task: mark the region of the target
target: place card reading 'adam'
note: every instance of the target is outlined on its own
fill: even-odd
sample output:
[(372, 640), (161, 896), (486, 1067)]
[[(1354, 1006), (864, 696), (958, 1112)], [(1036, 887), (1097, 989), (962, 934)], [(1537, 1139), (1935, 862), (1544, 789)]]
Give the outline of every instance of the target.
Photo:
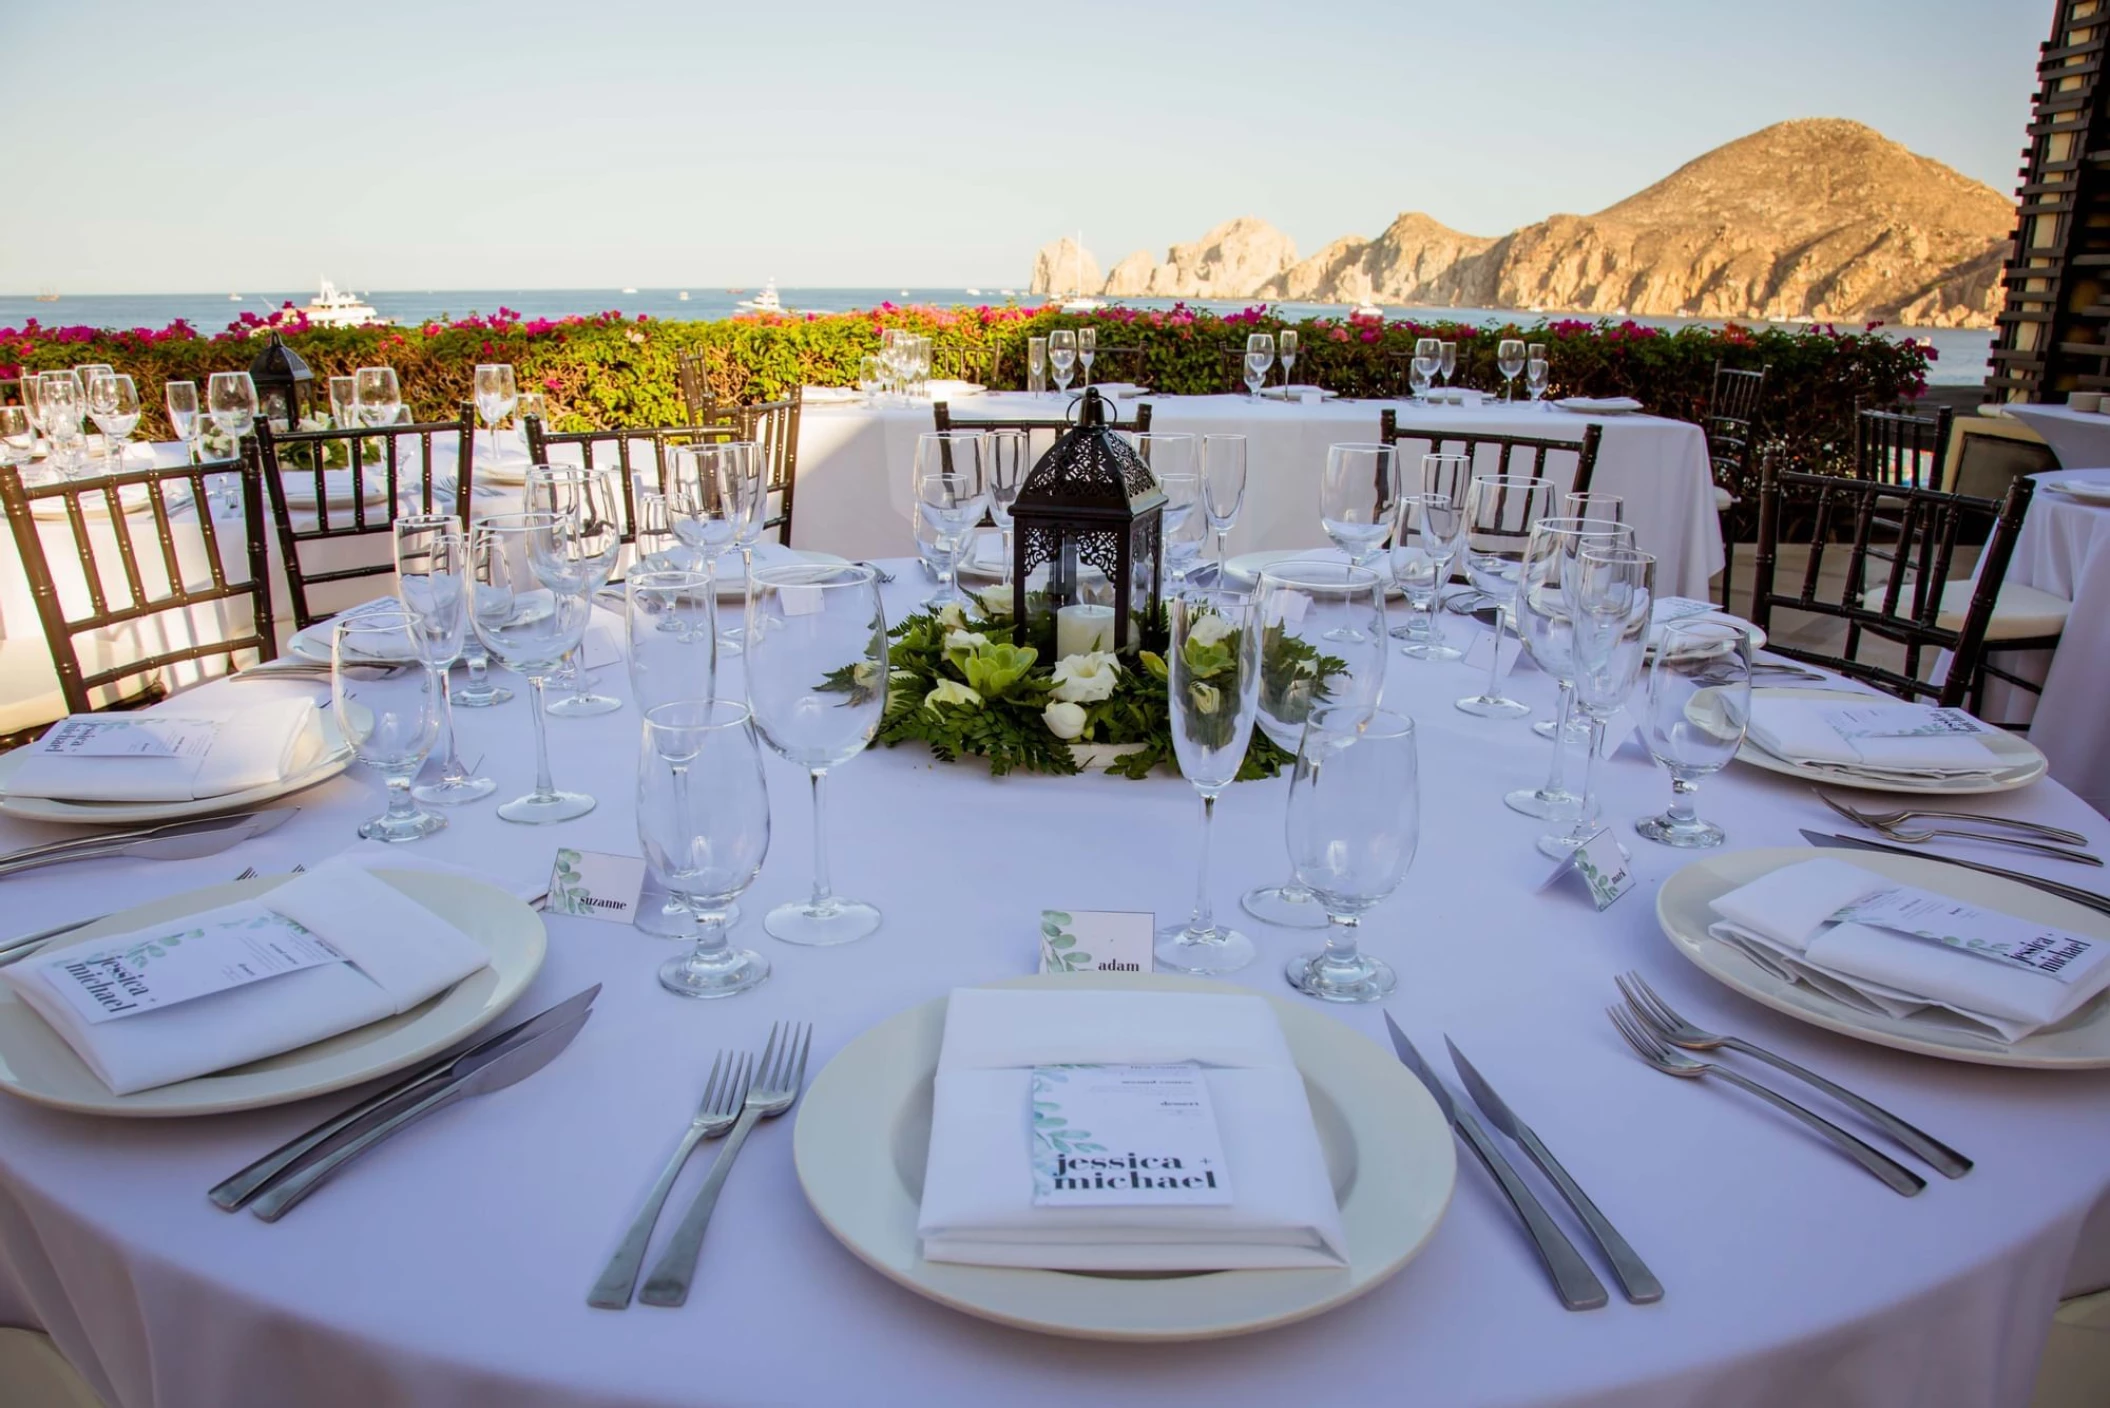
[(1041, 914), (1040, 973), (1088, 971), (1152, 972), (1154, 959), (1155, 914), (1148, 912), (1112, 912), (1044, 910)]
[(1155, 1206), (1229, 1206), (1232, 1193), (1205, 1074), (1197, 1064), (1164, 1065), (1065, 1065), (1034, 1067), (1031, 1078), (1034, 1205), (1054, 1207)]

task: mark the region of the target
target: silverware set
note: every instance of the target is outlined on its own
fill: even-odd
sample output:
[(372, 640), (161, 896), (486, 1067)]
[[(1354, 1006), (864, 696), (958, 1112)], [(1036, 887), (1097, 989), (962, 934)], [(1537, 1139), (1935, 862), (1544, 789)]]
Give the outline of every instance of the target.
[(106, 832), (39, 845), (0, 855), (0, 878), (46, 866), (82, 860), (121, 857), (163, 860), (196, 858), (217, 854), (245, 840), (265, 835), (299, 812), (297, 806), (267, 810), (239, 812), (163, 824), (138, 829)]
[(705, 1180), (647, 1278), (638, 1299), (659, 1307), (683, 1306), (694, 1280), (702, 1242), (721, 1190), (749, 1133), (760, 1120), (779, 1117), (794, 1105), (802, 1088), (812, 1032), (810, 1024), (775, 1023), (760, 1056), (721, 1050), (713, 1064), (700, 1105), (618, 1247), (588, 1295), (590, 1306), (620, 1310), (628, 1307), (653, 1232), (670, 1191), (691, 1154), (702, 1141), (726, 1138)]
[(1837, 834), (1822, 833), (1804, 828), (1799, 832), (1810, 844), (1823, 848), (1846, 848), (1909, 856), (1999, 877), (2032, 887), (2102, 913), (2110, 914), (2110, 896), (2025, 873), (1950, 856), (1931, 854), (1902, 845)]
[[(2019, 819), (1966, 812), (1931, 809), (1896, 809), (1882, 812), (1864, 811), (1839, 801), (1817, 789), (1811, 790), (1830, 810), (1893, 841), (1915, 846), (1942, 838), (2007, 846), (2066, 861), (2100, 867), (2104, 864), (2099, 857), (2076, 848), (2086, 844), (2086, 837), (2073, 831)], [(1908, 824), (1915, 819), (1966, 822), (1983, 829), (1960, 830), (1946, 827), (1914, 827)]]
[(1949, 1179), (1962, 1178), (1974, 1166), (1970, 1159), (1886, 1109), (1782, 1056), (1739, 1038), (1710, 1032), (1684, 1019), (1638, 973), (1629, 972), (1614, 979), (1625, 1001), (1606, 1010), (1623, 1039), (1647, 1065), (1667, 1075), (1696, 1080), (1714, 1076), (1748, 1091), (1809, 1127), (1894, 1191), (1909, 1197), (1925, 1189), (1925, 1179), (1831, 1121), (1726, 1064), (1697, 1060), (1687, 1052), (1731, 1051), (1757, 1059), (1823, 1092)]

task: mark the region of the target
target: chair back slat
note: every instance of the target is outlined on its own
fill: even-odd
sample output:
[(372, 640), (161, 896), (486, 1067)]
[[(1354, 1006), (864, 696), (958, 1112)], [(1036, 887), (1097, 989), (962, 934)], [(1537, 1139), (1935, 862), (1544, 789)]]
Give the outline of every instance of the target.
[[(1462, 453), (1477, 472), (1483, 448), (1492, 447), (1492, 461), (1498, 473), (1529, 473), (1551, 479), (1557, 466), (1552, 456), (1573, 457), (1574, 469), (1566, 493), (1584, 493), (1590, 491), (1600, 451), (1603, 428), (1594, 422), (1587, 423), (1580, 441), (1498, 433), (1403, 426), (1398, 423), (1397, 410), (1387, 408), (1380, 413), (1380, 442), (1395, 446), (1403, 441), (1429, 444), (1431, 453)], [(1519, 451), (1525, 455), (1525, 469), (1514, 468)]]
[(666, 454), (677, 445), (742, 438), (737, 422), (719, 421), (680, 426), (604, 429), (562, 432), (549, 430), (540, 417), (528, 416), (524, 420), (530, 464), (572, 463), (572, 456), (552, 451), (576, 450), (578, 464), (608, 468), (611, 458), (621, 480), (621, 507), (620, 542), (634, 545), (638, 520), (637, 495), (641, 487), (647, 492), (661, 492), (666, 482)]
[(756, 444), (763, 459), (765, 493), (778, 499), (776, 509), (765, 514), (763, 529), (776, 528), (781, 544), (790, 546), (796, 486), (797, 445), (803, 402), (803, 386), (784, 399), (749, 404), (739, 408), (740, 437)]
[(1940, 405), (1932, 415), (1923, 416), (1904, 411), (1877, 409), (1859, 409), (1856, 418), (1855, 475), (1860, 478), (1895, 486), (1941, 489), (1944, 485), (1945, 466), (1953, 409)]

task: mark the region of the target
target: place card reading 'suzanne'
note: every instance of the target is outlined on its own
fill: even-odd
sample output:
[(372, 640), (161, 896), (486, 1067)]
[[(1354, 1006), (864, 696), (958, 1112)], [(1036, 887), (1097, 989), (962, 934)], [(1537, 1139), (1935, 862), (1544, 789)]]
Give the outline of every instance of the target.
[(1153, 1206), (1229, 1206), (1233, 1200), (1221, 1140), (1204, 1073), (1196, 1063), (1162, 1065), (1066, 1065), (1034, 1067), (1031, 1078), (1034, 1205), (1053, 1207)]

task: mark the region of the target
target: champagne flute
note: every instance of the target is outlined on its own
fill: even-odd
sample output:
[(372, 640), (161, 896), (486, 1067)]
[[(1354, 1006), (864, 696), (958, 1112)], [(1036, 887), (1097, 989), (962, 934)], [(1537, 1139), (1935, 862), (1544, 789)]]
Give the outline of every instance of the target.
[(1360, 920), (1401, 885), (1418, 849), (1418, 765), (1413, 722), (1404, 716), (1368, 707), (1332, 706), (1314, 710), (1304, 729), (1291, 782), (1286, 825), (1288, 847), (1295, 876), (1317, 899), (1328, 917), (1325, 948), (1290, 960), (1284, 973), (1291, 986), (1310, 996), (1333, 1002), (1374, 1002), (1391, 994), (1397, 979), (1391, 966), (1359, 950)]
[(140, 419), (141, 409), (133, 377), (123, 374), (101, 373), (92, 380), (88, 389), (89, 410), (104, 438), (104, 458), (107, 472), (121, 472), (130, 435)]
[(1066, 394), (1072, 376), (1077, 354), (1077, 335), (1073, 329), (1057, 329), (1050, 333), (1048, 343), (1048, 354), (1059, 392)]
[(1161, 969), (1220, 975), (1250, 964), (1256, 952), (1250, 937), (1216, 922), (1209, 894), (1209, 860), (1213, 815), (1217, 800), (1237, 777), (1244, 763), (1255, 718), (1260, 671), (1260, 636), (1255, 598), (1248, 595), (1177, 595), (1167, 601), (1170, 630), (1167, 691), (1174, 750), (1181, 770), (1202, 799), (1202, 830), (1195, 905), (1188, 921), (1158, 928), (1154, 954)]
[(756, 952), (731, 948), (727, 935), (737, 899), (758, 876), (769, 849), (771, 830), (767, 788), (749, 709), (734, 700), (699, 699), (663, 703), (647, 711), (642, 730), (637, 790), (637, 833), (651, 874), (695, 922), (694, 949), (664, 962), (657, 971), (661, 986), (684, 997), (723, 998), (754, 987), (770, 975), (770, 963)]
[(1555, 720), (1546, 734), (1555, 744), (1547, 781), (1537, 789), (1518, 789), (1505, 795), (1505, 805), (1521, 813), (1542, 819), (1563, 819), (1573, 816), (1582, 799), (1565, 786), (1566, 747), (1570, 739), (1574, 691), (1573, 628), (1567, 586), (1578, 567), (1580, 551), (1591, 546), (1632, 546), (1632, 531), (1610, 520), (1549, 516), (1534, 524), (1520, 569), (1516, 614), (1517, 633), (1540, 669), (1556, 680), (1559, 692)]
[(363, 612), (338, 621), (332, 629), (331, 695), (335, 721), (359, 760), (383, 776), (387, 801), (385, 812), (359, 825), (360, 838), (391, 843), (414, 841), (446, 827), (446, 818), (418, 806), (410, 785), (437, 741), (441, 719), (440, 689), (435, 669), (422, 659), (415, 624), (401, 608)]
[(1196, 561), (1207, 532), (1201, 480), (1197, 462), (1197, 439), (1192, 433), (1137, 433), (1132, 437), (1136, 449), (1167, 497), (1160, 517), (1164, 558), (1173, 591), (1181, 590)]
[(1012, 580), (1013, 520), (1011, 506), (1016, 500), (1030, 466), (1028, 433), (1018, 429), (1002, 429), (984, 433), (984, 453), (990, 517), (999, 529), (1002, 555), (1001, 582), (1008, 587)]
[(1294, 329), (1284, 329), (1276, 335), (1277, 354), (1283, 373), (1285, 393), (1289, 386), (1293, 368), (1298, 356), (1299, 336)]
[(1247, 340), (1243, 371), (1244, 380), (1247, 387), (1249, 400), (1256, 400), (1275, 358), (1275, 347), (1273, 335), (1265, 333), (1250, 333)]
[(1607, 721), (1628, 699), (1637, 681), (1645, 652), (1653, 608), (1653, 555), (1630, 548), (1585, 544), (1579, 551), (1576, 570), (1563, 582), (1572, 621), (1576, 704), (1590, 720), (1591, 736), (1585, 759), (1582, 798), (1568, 831), (1540, 838), (1540, 852), (1557, 859), (1568, 857), (1599, 830), (1594, 789), (1596, 765)]
[(1029, 378), (1028, 391), (1035, 394), (1045, 394), (1050, 340), (1044, 336), (1033, 336), (1028, 338), (1028, 358)]
[(1392, 533), (1400, 488), (1397, 449), (1390, 444), (1348, 444), (1330, 445), (1322, 477), (1320, 513), (1323, 528), (1336, 547), (1358, 566), (1370, 566), (1378, 559)]
[(1670, 773), (1674, 797), (1666, 812), (1635, 822), (1637, 832), (1646, 838), (1675, 848), (1710, 848), (1726, 843), (1724, 828), (1697, 817), (1693, 800), (1700, 779), (1725, 767), (1742, 745), (1749, 718), (1751, 694), (1751, 639), (1747, 630), (1724, 621), (1677, 622), (1663, 627), (1650, 668), (1646, 710), (1646, 742), (1652, 754)]
[(350, 429), (358, 424), (356, 405), (356, 378), (349, 376), (333, 375), (328, 378), (327, 388), (331, 407), (332, 427), (338, 429)]
[(509, 364), (477, 364), (474, 370), (473, 381), (475, 405), (491, 434), (491, 463), (497, 464), (501, 456), (497, 439), (499, 422), (515, 410), (517, 399), (514, 367)]
[[(735, 458), (747, 480), (741, 494), (747, 509), (733, 540), (741, 558), (743, 598), (747, 579), (753, 574), (755, 549), (761, 538), (766, 523), (769, 491), (766, 481), (766, 463), (761, 447), (757, 442), (728, 442), (749, 444), (746, 454)], [(744, 624), (737, 622), (720, 630), (719, 644), (723, 652), (737, 655), (743, 650)]]
[(587, 814), (597, 805), (591, 794), (556, 790), (550, 769), (545, 708), (545, 685), (583, 638), (592, 607), (564, 538), (571, 530), (570, 520), (552, 512), (498, 514), (474, 520), (470, 534), (471, 620), (475, 633), (491, 656), (528, 678), (537, 754), (534, 791), (497, 808), (501, 820), (528, 825), (551, 824)]
[(1241, 434), (1204, 434), (1201, 441), (1205, 515), (1208, 527), (1216, 534), (1219, 579), (1226, 557), (1228, 535), (1235, 525), (1242, 508), (1248, 473), (1247, 437)]
[(396, 373), (390, 366), (359, 367), (355, 373), (354, 402), (355, 413), (363, 426), (376, 427), (395, 423), (401, 410), (402, 401)]
[(1555, 488), (1550, 481), (1528, 475), (1498, 475), (1475, 478), (1467, 490), (1465, 563), (1470, 584), (1493, 602), (1493, 650), (1486, 686), (1481, 694), (1456, 701), (1459, 710), (1485, 718), (1521, 717), (1529, 714), (1529, 707), (1501, 693), (1501, 645), (1505, 619), (1513, 616), (1522, 561), (1533, 524), (1550, 512)]
[(1528, 357), (1525, 366), (1525, 379), (1529, 400), (1535, 410), (1544, 410), (1542, 399), (1548, 387), (1549, 364), (1543, 356)]
[[(1261, 572), (1256, 593), (1261, 641), (1261, 678), (1256, 717), (1258, 727), (1277, 747), (1294, 756), (1310, 712), (1324, 704), (1376, 705), (1382, 693), (1388, 648), (1381, 574), (1370, 568), (1316, 557), (1273, 563)], [(1322, 928), (1329, 922), (1308, 889), (1295, 882), (1254, 888), (1241, 897), (1242, 908), (1264, 922), (1292, 928)]]
[(178, 442), (184, 446), (186, 463), (195, 463), (199, 458), (198, 439), (201, 428), (201, 413), (196, 383), (188, 380), (169, 380), (164, 387), (165, 404), (173, 432)]
[(439, 805), (457, 805), (481, 799), (496, 789), (495, 779), (471, 775), (460, 759), (450, 669), (461, 657), (468, 632), (469, 547), (456, 518), (446, 515), (408, 515), (395, 519), (393, 537), (398, 596), (412, 628), (422, 661), (437, 673), (441, 689), (441, 728), (444, 744), (442, 771), (438, 782), (412, 787), (413, 796), (419, 801)]
[(930, 527), (936, 548), (938, 586), (923, 606), (934, 609), (950, 604), (966, 609), (973, 605), (957, 585), (958, 568), (988, 508), (984, 444), (982, 432), (953, 431), (920, 433), (915, 454), (917, 511)]
[(1525, 343), (1517, 339), (1500, 339), (1497, 348), (1497, 368), (1504, 379), (1504, 403), (1510, 403), (1513, 399), (1513, 384), (1516, 376), (1524, 370), (1526, 362)]
[(1458, 357), (1458, 344), (1454, 341), (1439, 341), (1439, 363), (1438, 367), (1442, 384), (1447, 387), (1455, 376)]
[(746, 670), (750, 709), (765, 742), (783, 758), (809, 771), (813, 798), (815, 876), (810, 898), (777, 906), (764, 918), (765, 931), (786, 943), (832, 945), (864, 938), (880, 928), (882, 917), (876, 906), (832, 893), (826, 846), (825, 780), (828, 773), (862, 753), (877, 733), (886, 706), (888, 673), (887, 628), (874, 569), (858, 565), (794, 564), (756, 571), (748, 594)]
[(1091, 369), (1096, 351), (1096, 329), (1088, 326), (1077, 329), (1077, 358), (1083, 370), (1082, 387), (1090, 387)]
[[(569, 530), (556, 540), (566, 554), (561, 570), (576, 581), (575, 588), (589, 599), (610, 580), (621, 556), (621, 481), (616, 468), (590, 468), (580, 465), (533, 465), (527, 472), (523, 506), (527, 511), (558, 515), (569, 520)], [(561, 677), (573, 692), (546, 707), (548, 715), (561, 718), (588, 717), (621, 709), (621, 700), (593, 693), (581, 659), (584, 648), (583, 638), (575, 656), (566, 666)]]

